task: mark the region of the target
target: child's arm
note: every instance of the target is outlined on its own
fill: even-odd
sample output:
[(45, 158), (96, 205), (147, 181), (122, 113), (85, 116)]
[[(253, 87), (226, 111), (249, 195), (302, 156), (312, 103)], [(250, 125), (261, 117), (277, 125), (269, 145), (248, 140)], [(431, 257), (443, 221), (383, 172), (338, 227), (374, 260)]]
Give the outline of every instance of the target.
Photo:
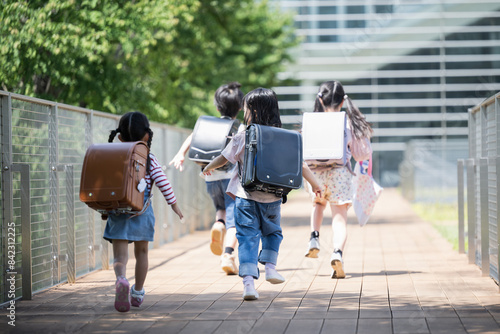
[(321, 196), (321, 188), (314, 175), (305, 162), (303, 162), (302, 169), (303, 176), (310, 184), (314, 193), (316, 193), (316, 196)]
[(203, 170), (203, 174), (206, 175), (211, 175), (211, 171), (212, 171), (225, 165), (228, 161), (223, 155), (219, 155), (208, 164)]
[(192, 141), (192, 132), (186, 139), (182, 145), (179, 150), (169, 164), (170, 165), (174, 164), (174, 167), (182, 172), (183, 170), (183, 165), (185, 158), (185, 156), (189, 149)]
[(183, 215), (177, 203), (177, 200), (171, 185), (168, 179), (155, 156), (150, 153), (151, 163), (150, 172), (150, 176), (152, 181), (158, 188), (164, 197), (167, 202), (171, 207), (174, 212), (178, 215), (181, 220), (183, 219)]
[(183, 215), (180, 209), (176, 201), (176, 203), (172, 204), (171, 207), (174, 212), (178, 215), (181, 220), (183, 219)]

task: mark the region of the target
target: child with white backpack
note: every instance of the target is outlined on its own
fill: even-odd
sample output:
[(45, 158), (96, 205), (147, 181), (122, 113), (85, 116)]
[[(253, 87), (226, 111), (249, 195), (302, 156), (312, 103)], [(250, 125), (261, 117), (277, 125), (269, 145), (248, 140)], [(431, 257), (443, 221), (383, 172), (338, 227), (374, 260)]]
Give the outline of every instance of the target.
[[(312, 194), (313, 206), (311, 217), (311, 236), (306, 257), (317, 258), (319, 250), (319, 233), (324, 211), (328, 202), (332, 212), (333, 246), (334, 250), (330, 260), (332, 267), (332, 278), (345, 278), (342, 254), (347, 238), (347, 211), (352, 206), (354, 189), (352, 183), (353, 173), (350, 164), (351, 157), (355, 152), (362, 151), (362, 156), (353, 156), (358, 161), (367, 159), (372, 151), (369, 142), (372, 132), (370, 124), (366, 121), (364, 116), (349, 98), (340, 82), (336, 81), (327, 81), (320, 85), (315, 102), (314, 112), (339, 112), (345, 104), (347, 120), (345, 131), (345, 165), (341, 166), (336, 165), (329, 168), (310, 168), (322, 188), (322, 195), (319, 199), (311, 190), (310, 186), (306, 183), (306, 189)], [(368, 148), (368, 157), (366, 153)]]

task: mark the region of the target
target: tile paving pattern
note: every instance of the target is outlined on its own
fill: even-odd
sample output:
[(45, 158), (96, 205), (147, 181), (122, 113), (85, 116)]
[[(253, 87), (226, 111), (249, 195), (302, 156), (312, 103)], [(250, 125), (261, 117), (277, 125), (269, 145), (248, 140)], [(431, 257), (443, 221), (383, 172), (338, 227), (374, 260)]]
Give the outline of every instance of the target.
[[(329, 258), (332, 251), (330, 213), (327, 208), (320, 236), (321, 249), (318, 259), (304, 258), (310, 232), (309, 227), (310, 202), (304, 191), (296, 191), (282, 208), (282, 223), (284, 235), (277, 268), (286, 279), (285, 284), (273, 285), (266, 283), (261, 266), (261, 278), (255, 282), (261, 298), (256, 301), (242, 301), (242, 280), (236, 276), (226, 276), (219, 266), (219, 258), (209, 252), (209, 231), (197, 231), (171, 243), (150, 251), (150, 268), (145, 287), (147, 292), (144, 304), (139, 308), (132, 307), (129, 313), (120, 313), (114, 310), (114, 275), (112, 270), (94, 272), (79, 279), (73, 285), (63, 284), (36, 294), (31, 301), (16, 301), (16, 327), (7, 326), (6, 309), (1, 309), (0, 333), (221, 333), (241, 334), (248, 333), (303, 333), (416, 334), (433, 333), (500, 333), (500, 289), (490, 277), (482, 277), (479, 267), (468, 263), (466, 255), (459, 254), (426, 222), (419, 219), (396, 189), (385, 189), (368, 224), (362, 228), (358, 226), (352, 211), (349, 211), (348, 240), (344, 255), (346, 278), (339, 280), (330, 278)], [(134, 262), (132, 251), (127, 273), (133, 284)]]

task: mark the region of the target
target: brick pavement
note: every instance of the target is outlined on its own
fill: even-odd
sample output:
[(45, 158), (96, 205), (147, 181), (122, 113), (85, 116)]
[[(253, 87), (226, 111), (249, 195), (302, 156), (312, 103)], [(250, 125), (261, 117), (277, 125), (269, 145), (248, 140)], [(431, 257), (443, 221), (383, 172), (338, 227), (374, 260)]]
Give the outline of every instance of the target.
[[(145, 286), (147, 293), (143, 306), (131, 309), (127, 314), (114, 311), (113, 272), (109, 270), (92, 273), (80, 278), (74, 285), (64, 284), (35, 295), (32, 301), (17, 301), (16, 329), (6, 325), (5, 309), (1, 310), (0, 332), (25, 333), (212, 333), (309, 333), (409, 334), (418, 333), (500, 333), (500, 295), (498, 287), (491, 278), (482, 277), (478, 266), (467, 264), (467, 256), (459, 254), (427, 223), (420, 220), (412, 211), (408, 203), (401, 198), (396, 189), (385, 189), (368, 225), (362, 228), (358, 227), (351, 209), (349, 213), (348, 240), (344, 255), (347, 278), (340, 280), (330, 278), (329, 256), (332, 250), (331, 244), (330, 211), (326, 212), (320, 238), (322, 248), (318, 259), (304, 258), (309, 235), (309, 223), (310, 204), (304, 192), (298, 190), (283, 207), (283, 220), (284, 237), (279, 258), (278, 268), (287, 281), (282, 285), (270, 285), (262, 276), (256, 283), (261, 298), (256, 301), (242, 301), (242, 280), (236, 276), (226, 276), (219, 266), (219, 259), (209, 251), (207, 231), (199, 231), (150, 252), (150, 269)], [(129, 263), (128, 275), (133, 284), (133, 258)]]

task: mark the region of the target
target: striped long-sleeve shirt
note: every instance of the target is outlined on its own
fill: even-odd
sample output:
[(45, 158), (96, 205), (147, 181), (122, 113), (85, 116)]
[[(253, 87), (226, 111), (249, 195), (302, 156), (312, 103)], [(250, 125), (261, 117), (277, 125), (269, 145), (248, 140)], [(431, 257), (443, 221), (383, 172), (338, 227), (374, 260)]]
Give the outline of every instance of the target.
[(169, 181), (156, 157), (150, 152), (150, 173), (146, 175), (146, 180), (148, 188), (151, 192), (152, 184), (152, 180), (162, 193), (168, 204), (171, 205), (177, 201), (173, 190)]

